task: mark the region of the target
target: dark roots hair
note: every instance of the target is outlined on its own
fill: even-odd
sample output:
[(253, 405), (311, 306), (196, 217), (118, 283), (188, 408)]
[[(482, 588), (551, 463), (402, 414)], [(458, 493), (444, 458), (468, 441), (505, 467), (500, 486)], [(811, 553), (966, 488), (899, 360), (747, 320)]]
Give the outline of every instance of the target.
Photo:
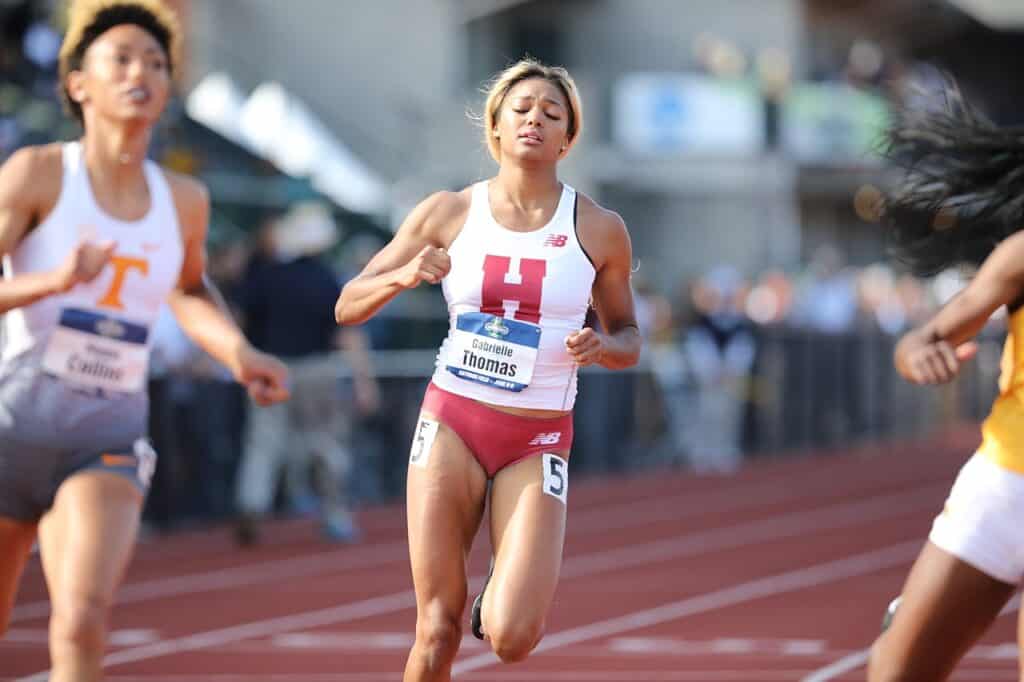
[(59, 95), (66, 111), (81, 124), (83, 120), (82, 106), (69, 95), (66, 82), (68, 74), (81, 68), (85, 54), (91, 44), (101, 35), (115, 26), (130, 24), (138, 26), (152, 35), (162, 48), (167, 56), (169, 68), (172, 74), (179, 50), (180, 32), (177, 19), (169, 9), (157, 0), (79, 0), (72, 4), (69, 13), (69, 27), (60, 51), (59, 66)]

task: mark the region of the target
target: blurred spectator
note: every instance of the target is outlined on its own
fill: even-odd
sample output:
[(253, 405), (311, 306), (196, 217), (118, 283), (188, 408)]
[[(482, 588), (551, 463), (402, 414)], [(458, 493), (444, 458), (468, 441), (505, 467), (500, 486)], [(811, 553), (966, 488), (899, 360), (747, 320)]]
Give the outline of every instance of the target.
[(664, 430), (666, 410), (663, 404), (664, 390), (660, 374), (662, 357), (655, 353), (655, 340), (670, 332), (671, 318), (671, 306), (667, 299), (658, 293), (648, 277), (643, 272), (636, 272), (633, 277), (636, 316), (639, 330), (644, 342), (643, 354), (649, 355), (652, 372), (638, 374), (633, 384), (633, 422), (636, 431), (633, 445), (644, 452), (649, 451)]
[(755, 323), (759, 325), (771, 325), (781, 323), (790, 315), (793, 304), (793, 286), (786, 274), (776, 270), (771, 270), (762, 274), (756, 286), (752, 288), (747, 297), (745, 307), (746, 314)]
[(25, 57), (41, 71), (48, 73), (53, 71), (56, 66), (61, 40), (60, 36), (47, 21), (37, 19), (31, 23), (25, 33), (23, 41), (23, 50)]
[(235, 441), (234, 412), (240, 390), (228, 371), (195, 345), (183, 332), (170, 310), (165, 306), (152, 330), (153, 348), (149, 371), (149, 433), (159, 456), (150, 493), (146, 500), (145, 519), (158, 530), (167, 531), (184, 521), (199, 522), (227, 518), (232, 510), (234, 471), (237, 465), (239, 447)]
[(158, 454), (158, 458), (144, 512), (144, 519), (161, 531), (170, 530), (172, 523), (180, 513), (183, 463), (187, 456), (181, 442), (183, 434), (182, 414), (179, 407), (184, 397), (183, 376), (193, 353), (191, 343), (178, 326), (171, 311), (164, 305), (152, 330), (152, 350), (150, 358), (148, 391), (149, 399), (149, 435)]
[(844, 268), (842, 255), (835, 246), (828, 244), (820, 247), (813, 254), (807, 276), (807, 281), (801, 288), (794, 313), (798, 322), (818, 331), (838, 333), (851, 329), (856, 319), (857, 309), (853, 278), (850, 272)]
[[(284, 217), (262, 233), (263, 247), (257, 261), (250, 266), (241, 290), (241, 305), (246, 327), (255, 346), (285, 359), (293, 373), (292, 398), (288, 403), (249, 410), (243, 457), (237, 480), (238, 525), (236, 538), (244, 545), (257, 540), (257, 521), (272, 509), (282, 467), (286, 467), (285, 490), (287, 501), (301, 512), (322, 504), (322, 531), (329, 539), (354, 542), (358, 536), (345, 486), (352, 459), (350, 444), (352, 432), (351, 405), (346, 404), (331, 350), (339, 345), (344, 351), (354, 377), (352, 388), (356, 408), (366, 413), (376, 410), (379, 400), (376, 382), (372, 375), (365, 337), (361, 329), (345, 328), (339, 332), (332, 313), (340, 287), (337, 276), (317, 258), (337, 242), (337, 229), (327, 209), (316, 203), (295, 205)], [(318, 486), (319, 500), (311, 491)]]
[[(379, 237), (367, 234), (358, 234), (345, 242), (341, 259), (341, 268), (344, 280), (354, 277), (364, 269), (371, 259), (384, 245)], [(369, 346), (376, 349), (397, 347), (395, 336), (401, 336), (403, 332), (403, 324), (395, 324), (386, 315), (378, 315), (365, 322), (361, 327), (367, 336)]]
[(743, 418), (756, 351), (756, 342), (752, 327), (744, 311), (745, 282), (739, 272), (730, 267), (720, 266), (708, 272), (693, 288), (694, 307), (697, 312), (696, 322), (686, 331), (682, 347), (687, 366), (696, 385), (694, 417), (688, 438), (689, 444), (687, 450), (691, 465), (698, 472), (726, 473), (735, 470), (740, 462)]
[(13, 72), (21, 68), (24, 62), (23, 47), (23, 41), (27, 30), (33, 18), (33, 8), (29, 2), (0, 2), (0, 69), (9, 72)]

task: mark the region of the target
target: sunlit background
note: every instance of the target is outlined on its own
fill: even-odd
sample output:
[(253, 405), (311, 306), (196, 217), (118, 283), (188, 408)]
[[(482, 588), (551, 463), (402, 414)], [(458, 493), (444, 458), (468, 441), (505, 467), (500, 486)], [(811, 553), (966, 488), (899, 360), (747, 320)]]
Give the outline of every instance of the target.
[[(894, 105), (935, 103), (943, 69), (998, 123), (1015, 124), (1024, 116), (1020, 67), (1024, 4), (991, 0), (685, 0), (457, 0), (345, 2), (330, 0), (174, 0), (186, 31), (186, 60), (179, 71), (179, 89), (156, 138), (152, 155), (168, 167), (202, 177), (212, 190), (211, 271), (245, 324), (245, 309), (233, 295), (245, 289), (248, 261), (267, 245), (259, 237), (285, 219), (326, 235), (323, 255), (343, 284), (384, 243), (412, 206), (436, 189), (457, 188), (494, 173), (476, 122), (484, 80), (523, 54), (567, 67), (581, 86), (586, 114), (585, 135), (562, 166), (561, 177), (624, 216), (634, 241), (639, 314), (647, 345), (640, 368), (627, 373), (584, 372), (574, 464), (582, 474), (662, 467), (729, 472), (751, 459), (817, 451), (981, 416), (993, 392), (999, 342), (991, 341), (961, 380), (944, 390), (921, 391), (904, 386), (890, 369), (894, 339), (962, 286), (957, 272), (926, 282), (911, 279), (887, 253), (885, 234), (878, 222), (879, 189), (890, 177), (878, 154), (877, 141)], [(160, 529), (231, 516), (231, 484), (243, 444), (246, 403), (226, 377), (171, 331), (154, 369), (154, 431), (166, 475), (146, 516)], [(446, 320), (437, 288), (423, 288), (399, 297), (366, 327), (383, 398), (378, 411), (353, 416), (351, 495), (362, 504), (394, 499), (400, 493), (409, 432)], [(56, 3), (45, 0), (1, 0), (3, 39), (0, 55), (0, 159), (23, 145), (73, 138), (80, 132), (61, 114), (55, 95), (55, 62), (62, 20)], [(343, 354), (321, 358), (343, 387), (348, 371)], [(216, 481), (202, 497), (191, 481)]]
[[(173, 0), (188, 34), (178, 92), (154, 140), (153, 157), (169, 167), (204, 179), (213, 195), (209, 267), (244, 325), (250, 325), (245, 295), (254, 257), (281, 261), (315, 251), (343, 284), (388, 239), (411, 207), (432, 191), (463, 187), (496, 171), (479, 135), (480, 88), (489, 76), (525, 54), (570, 69), (582, 92), (586, 121), (583, 138), (560, 168), (562, 178), (622, 215), (634, 240), (638, 310), (647, 347), (635, 371), (583, 371), (573, 464), (581, 476), (663, 468), (726, 475), (757, 459), (817, 454), (981, 417), (996, 389), (1000, 322), (992, 324), (979, 357), (956, 383), (941, 390), (914, 390), (896, 377), (890, 361), (894, 341), (962, 286), (959, 272), (925, 282), (910, 278), (890, 256), (878, 217), (879, 188), (892, 179), (875, 146), (894, 106), (935, 104), (943, 69), (999, 124), (1024, 123), (1024, 81), (1019, 76), (1024, 3), (994, 0), (509, 0)], [(168, 323), (158, 338), (151, 384), (152, 434), (163, 457), (145, 517), (153, 533), (230, 519), (248, 406), (237, 387)], [(355, 459), (345, 487), (358, 507), (400, 499), (412, 424), (447, 321), (439, 289), (424, 287), (403, 295), (364, 327), (379, 386), (380, 404), (362, 410), (342, 399), (344, 440)], [(55, 94), (55, 61), (63, 24), (55, 2), (45, 0), (0, 0), (0, 159), (24, 145), (72, 139), (80, 132), (62, 116)], [(350, 359), (341, 351), (312, 359), (317, 372), (337, 377), (339, 395), (349, 396)], [(275, 507), (281, 514), (302, 513), (305, 505), (282, 490)]]
[[(478, 123), (487, 78), (524, 55), (567, 67), (579, 85), (586, 117), (582, 138), (559, 168), (560, 178), (622, 215), (633, 238), (637, 311), (645, 345), (639, 366), (619, 373), (590, 367), (580, 372), (565, 560), (547, 637), (528, 663), (498, 672), (491, 652), (467, 634), (455, 669), (459, 680), (630, 682), (860, 679), (885, 605), (895, 596), (995, 395), (1004, 324), (999, 313), (980, 335), (981, 351), (954, 382), (940, 388), (910, 387), (892, 369), (894, 343), (960, 289), (969, 273), (949, 271), (927, 281), (911, 277), (890, 254), (879, 214), (881, 194), (897, 177), (879, 153), (879, 137), (898, 107), (939, 107), (947, 73), (982, 111), (1001, 125), (1024, 124), (1024, 2), (1015, 0), (167, 0), (181, 17), (187, 43), (176, 94), (153, 138), (152, 159), (203, 180), (212, 194), (208, 270), (251, 340), (292, 366), (295, 401), (281, 409), (256, 410), (227, 372), (190, 342), (167, 313), (153, 331), (149, 431), (160, 457), (145, 509), (141, 544), (114, 609), (109, 658), (112, 680), (396, 681), (415, 628), (402, 503), (412, 430), (448, 319), (438, 286), (404, 292), (367, 324), (334, 337), (333, 298), (395, 232), (410, 209), (433, 191), (459, 189), (496, 173)], [(0, 162), (22, 146), (75, 139), (81, 131), (62, 114), (56, 94), (63, 0), (0, 0)], [(0, 679), (46, 669), (47, 594), (36, 558), (28, 568), (0, 654)], [(1003, 619), (971, 653), (958, 680), (1017, 679), (1013, 618)], [(243, 463), (277, 457), (263, 514), (243, 513), (243, 502), (260, 496)], [(470, 599), (483, 582), (491, 548), (480, 539), (468, 559)], [(954, 228), (955, 215), (938, 213), (935, 230)]]

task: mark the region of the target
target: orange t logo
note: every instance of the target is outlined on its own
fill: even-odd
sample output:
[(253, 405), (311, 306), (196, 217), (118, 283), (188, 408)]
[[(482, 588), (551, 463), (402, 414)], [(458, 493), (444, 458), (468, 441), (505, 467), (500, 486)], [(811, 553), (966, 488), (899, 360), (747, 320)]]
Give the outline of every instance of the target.
[(144, 276), (148, 274), (148, 260), (140, 258), (133, 258), (114, 255), (109, 261), (114, 268), (114, 276), (108, 291), (97, 304), (101, 306), (123, 309), (123, 304), (120, 297), (127, 272), (131, 269), (136, 269)]

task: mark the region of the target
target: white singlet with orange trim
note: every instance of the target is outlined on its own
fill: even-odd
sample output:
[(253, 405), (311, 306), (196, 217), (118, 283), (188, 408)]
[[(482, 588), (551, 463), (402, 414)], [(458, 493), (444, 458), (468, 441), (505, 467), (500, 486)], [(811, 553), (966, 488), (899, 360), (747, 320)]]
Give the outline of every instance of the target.
[(596, 272), (576, 237), (576, 190), (565, 184), (556, 211), (545, 227), (529, 232), (515, 232), (498, 224), (490, 209), (487, 181), (473, 185), (471, 203), (465, 225), (450, 247), (451, 270), (441, 283), (450, 317), (450, 330), (438, 353), (433, 382), (446, 391), (495, 405), (544, 410), (570, 410), (576, 397), (576, 367), (565, 346), (565, 337), (582, 329)]
[(179, 279), (184, 252), (172, 193), (160, 167), (146, 160), (144, 171), (150, 195), (150, 207), (146, 215), (137, 221), (121, 221), (106, 214), (95, 201), (79, 142), (64, 144), (61, 194), (51, 214), (25, 237), (18, 247), (4, 257), (4, 274), (8, 279), (29, 272), (41, 272), (58, 268), (81, 239), (112, 240), (117, 244), (110, 262), (92, 282), (78, 284), (69, 291), (8, 312), (3, 318), (4, 340), (1, 360), (4, 364), (39, 353), (41, 370), (76, 387), (130, 393), (145, 389), (151, 328), (166, 298)]

